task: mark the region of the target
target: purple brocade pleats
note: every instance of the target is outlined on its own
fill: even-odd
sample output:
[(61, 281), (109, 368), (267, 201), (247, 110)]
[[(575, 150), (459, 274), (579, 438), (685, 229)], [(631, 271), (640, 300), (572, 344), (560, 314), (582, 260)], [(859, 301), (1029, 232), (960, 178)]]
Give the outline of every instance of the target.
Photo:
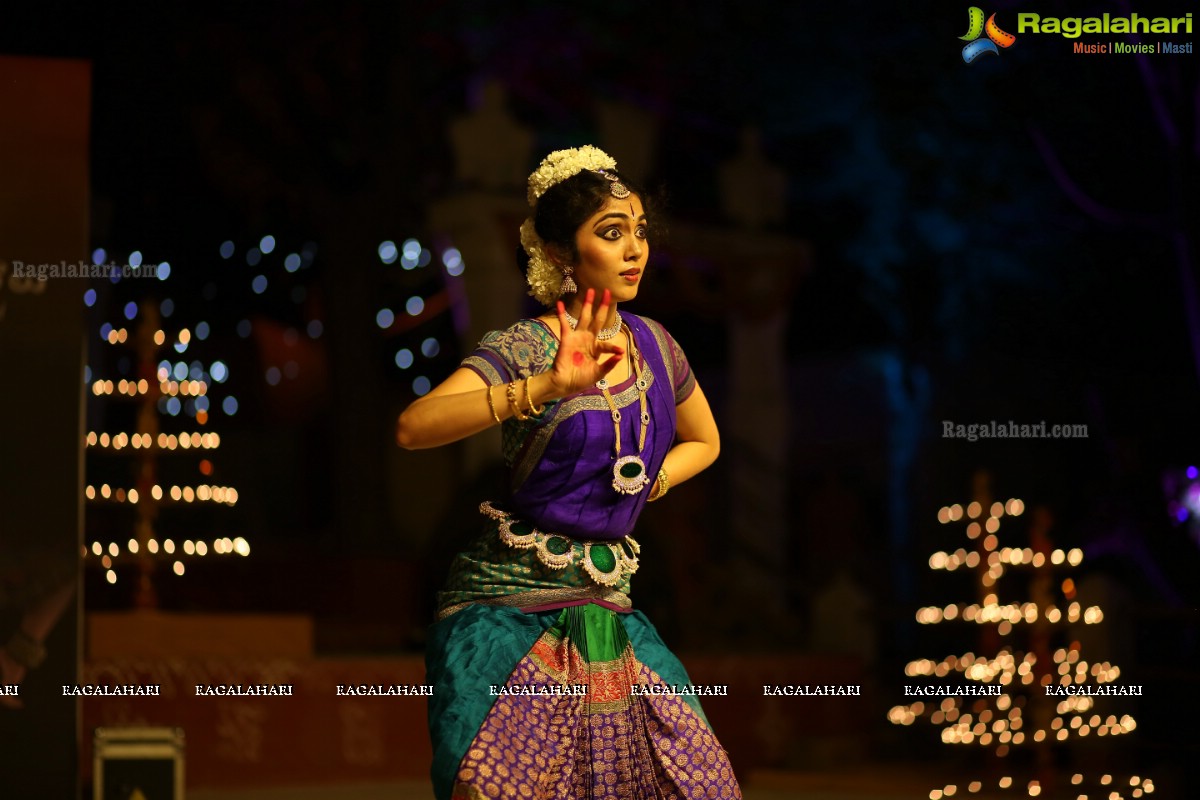
[[(683, 696), (647, 691), (645, 687), (665, 688), (665, 683), (653, 670), (638, 661), (629, 642), (618, 639), (619, 650), (591, 647), (589, 661), (561, 627), (547, 629), (517, 666), (504, 686), (492, 689), (498, 696), (459, 766), (452, 799), (527, 798), (531, 800), (664, 800), (741, 798), (727, 755), (705, 722)], [(622, 625), (616, 615), (607, 612), (614, 625)]]

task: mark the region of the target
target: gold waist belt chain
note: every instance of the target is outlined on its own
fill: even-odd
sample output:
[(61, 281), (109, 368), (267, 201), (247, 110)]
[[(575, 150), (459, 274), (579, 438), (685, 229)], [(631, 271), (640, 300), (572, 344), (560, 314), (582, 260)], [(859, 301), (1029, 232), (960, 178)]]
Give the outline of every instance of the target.
[(490, 501), (480, 504), (480, 511), (486, 516), (499, 522), (500, 539), (507, 545), (517, 549), (535, 549), (539, 561), (551, 569), (560, 570), (573, 565), (580, 565), (593, 581), (602, 586), (611, 587), (617, 585), (621, 580), (637, 571), (640, 546), (631, 536), (613, 541), (583, 541), (559, 534), (542, 532), (528, 522), (513, 517), (510, 513), (496, 509)]

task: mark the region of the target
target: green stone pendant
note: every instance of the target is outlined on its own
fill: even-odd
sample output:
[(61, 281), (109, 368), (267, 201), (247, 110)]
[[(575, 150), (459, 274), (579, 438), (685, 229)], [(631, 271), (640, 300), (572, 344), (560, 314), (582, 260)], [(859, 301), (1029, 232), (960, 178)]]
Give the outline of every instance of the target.
[(545, 541), (545, 547), (552, 555), (560, 556), (569, 552), (571, 548), (570, 540), (560, 536), (550, 536)]
[(619, 458), (614, 465), (614, 470), (613, 488), (618, 492), (626, 494), (636, 494), (642, 491), (649, 481), (645, 464), (636, 454)]
[(596, 584), (610, 587), (617, 585), (625, 575), (632, 574), (637, 568), (637, 560), (624, 558), (619, 544), (595, 542), (584, 543), (583, 568)]
[(612, 573), (616, 568), (616, 559), (610, 547), (605, 545), (593, 545), (589, 550), (592, 562), (599, 571), (606, 574)]

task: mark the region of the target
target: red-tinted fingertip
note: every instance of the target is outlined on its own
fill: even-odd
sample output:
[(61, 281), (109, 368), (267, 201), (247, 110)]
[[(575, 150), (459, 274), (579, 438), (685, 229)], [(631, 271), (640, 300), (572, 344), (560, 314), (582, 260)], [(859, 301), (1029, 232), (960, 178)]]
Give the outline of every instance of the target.
[(611, 296), (611, 291), (606, 288), (603, 294), (603, 298), (602, 302), (606, 304), (610, 302)]
[(586, 295), (586, 301), (589, 303), (593, 302), (594, 298), (594, 289), (589, 288)]

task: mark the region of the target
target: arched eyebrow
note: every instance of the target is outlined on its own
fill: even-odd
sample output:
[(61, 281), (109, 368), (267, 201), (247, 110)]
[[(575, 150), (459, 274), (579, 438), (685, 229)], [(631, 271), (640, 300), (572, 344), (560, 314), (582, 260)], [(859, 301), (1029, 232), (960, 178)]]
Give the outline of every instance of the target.
[[(593, 226), (593, 231), (597, 228), (606, 220), (613, 218), (624, 220), (631, 219), (631, 215), (621, 212), (612, 211), (599, 218)], [(645, 221), (647, 218), (644, 213), (637, 218), (637, 221)]]

